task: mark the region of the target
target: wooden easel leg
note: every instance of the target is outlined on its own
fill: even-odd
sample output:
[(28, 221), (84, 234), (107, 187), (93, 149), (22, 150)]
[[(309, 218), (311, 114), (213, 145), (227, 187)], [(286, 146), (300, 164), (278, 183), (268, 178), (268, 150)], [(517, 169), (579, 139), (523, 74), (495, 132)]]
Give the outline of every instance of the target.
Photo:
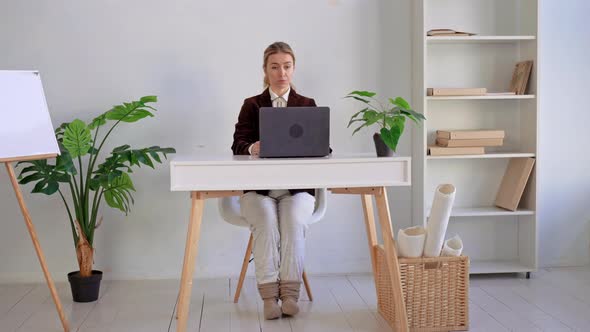
[(371, 258), (374, 280), (377, 286), (377, 279), (376, 281), (377, 273), (376, 269), (377, 267), (375, 248), (378, 245), (376, 229), (374, 214), (372, 200), (372, 195), (360, 194), (361, 198), (365, 220), (366, 230), (368, 242)]
[(251, 232), (244, 257), (238, 282), (235, 293), (234, 299), (234, 303), (238, 303), (238, 302), (243, 284), (252, 253), (253, 240), (253, 236)]
[(185, 254), (181, 279), (180, 291), (178, 307), (178, 315), (177, 332), (185, 332), (187, 327), (188, 313), (192, 288), (193, 276), (198, 249), (198, 243), (204, 206), (204, 199), (199, 192), (191, 192), (191, 199), (192, 203), (190, 219), (185, 247)]
[(5, 163), (5, 164), (22, 213), (40, 263), (52, 297), (58, 312), (64, 331), (69, 332), (69, 324), (65, 316), (62, 306), (52, 279), (47, 268), (44, 255), (39, 243), (37, 235), (29, 213), (24, 201), (22, 194), (15, 175), (14, 169), (10, 162)]
[(405, 304), (402, 293), (402, 289), (398, 259), (394, 243), (393, 233), (389, 208), (386, 188), (384, 188), (379, 194), (375, 195), (382, 235), (384, 242), (385, 256), (385, 260), (391, 279), (393, 294), (393, 298), (396, 310), (396, 317), (399, 317), (398, 325), (395, 330), (398, 331), (408, 331), (408, 325), (406, 313)]

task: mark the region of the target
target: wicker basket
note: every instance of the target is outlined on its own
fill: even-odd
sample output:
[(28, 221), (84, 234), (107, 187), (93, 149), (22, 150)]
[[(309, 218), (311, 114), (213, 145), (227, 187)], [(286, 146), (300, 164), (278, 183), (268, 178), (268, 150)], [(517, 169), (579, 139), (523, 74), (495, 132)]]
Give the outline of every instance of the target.
[[(469, 268), (469, 260), (467, 256), (457, 257), (415, 258), (399, 258), (401, 282), (406, 309), (409, 331), (441, 331), (468, 330), (469, 324), (468, 310)], [(382, 246), (376, 246), (377, 273), (376, 277), (378, 301), (378, 310), (394, 329), (396, 320), (390, 278), (385, 262), (385, 253)]]

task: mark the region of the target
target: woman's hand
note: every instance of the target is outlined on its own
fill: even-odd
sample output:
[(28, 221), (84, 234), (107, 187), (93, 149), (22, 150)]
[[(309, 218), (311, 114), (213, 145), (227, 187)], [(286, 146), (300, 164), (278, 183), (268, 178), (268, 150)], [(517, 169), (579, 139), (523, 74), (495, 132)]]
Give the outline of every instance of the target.
[(251, 153), (251, 155), (256, 156), (258, 156), (260, 151), (260, 141), (256, 141), (252, 146)]

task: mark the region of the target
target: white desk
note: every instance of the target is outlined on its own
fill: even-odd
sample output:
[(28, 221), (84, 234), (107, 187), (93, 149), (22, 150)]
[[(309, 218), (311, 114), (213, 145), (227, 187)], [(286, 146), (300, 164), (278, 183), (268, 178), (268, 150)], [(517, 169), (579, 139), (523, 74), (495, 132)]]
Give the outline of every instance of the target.
[(411, 157), (378, 158), (373, 155), (336, 155), (322, 158), (264, 159), (248, 156), (233, 156), (228, 154), (216, 156), (179, 155), (174, 157), (170, 164), (171, 191), (189, 191), (192, 202), (182, 272), (177, 316), (178, 318), (177, 331), (182, 332), (186, 331), (193, 276), (200, 232), (200, 228), (205, 199), (239, 195), (245, 190), (278, 189), (329, 188), (333, 194), (356, 194), (361, 196), (374, 274), (376, 269), (375, 248), (378, 244), (376, 232), (372, 200), (372, 196), (375, 197), (387, 260), (396, 306), (397, 316), (402, 318), (395, 328), (396, 331), (407, 331), (407, 321), (401, 286), (397, 256), (394, 245), (391, 221), (385, 187), (392, 186), (410, 186)]

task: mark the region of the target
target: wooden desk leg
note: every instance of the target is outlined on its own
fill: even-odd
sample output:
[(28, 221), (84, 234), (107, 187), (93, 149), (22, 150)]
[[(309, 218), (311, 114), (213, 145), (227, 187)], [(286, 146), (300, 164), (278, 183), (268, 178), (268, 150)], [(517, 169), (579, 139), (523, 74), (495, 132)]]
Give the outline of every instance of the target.
[(392, 288), (396, 311), (396, 316), (400, 318), (395, 331), (408, 331), (408, 325), (406, 313), (405, 304), (403, 297), (399, 266), (397, 255), (394, 243), (393, 233), (386, 189), (385, 186), (379, 194), (375, 195), (376, 201), (384, 244), (386, 262), (389, 273), (391, 277)]
[(5, 163), (7, 170), (20, 207), (37, 255), (52, 297), (58, 312), (64, 331), (69, 332), (69, 325), (64, 313), (62, 306), (52, 279), (48, 270), (43, 252), (40, 246), (34, 225), (32, 223), (30, 215), (26, 206), (13, 168), (10, 162)]
[(376, 264), (375, 246), (378, 245), (376, 229), (373, 207), (372, 200), (372, 195), (364, 194), (360, 194), (364, 213), (366, 229), (367, 236), (368, 242), (371, 258), (374, 280), (375, 280), (375, 286), (377, 283), (376, 277), (377, 275), (376, 270), (377, 262)]
[(193, 279), (193, 275), (195, 266), (198, 249), (198, 243), (204, 206), (204, 199), (199, 192), (191, 192), (191, 199), (192, 203), (190, 219), (185, 247), (185, 256), (183, 262), (183, 267), (181, 279), (178, 308), (178, 313), (177, 332), (185, 332), (187, 327), (188, 314), (189, 310)]

